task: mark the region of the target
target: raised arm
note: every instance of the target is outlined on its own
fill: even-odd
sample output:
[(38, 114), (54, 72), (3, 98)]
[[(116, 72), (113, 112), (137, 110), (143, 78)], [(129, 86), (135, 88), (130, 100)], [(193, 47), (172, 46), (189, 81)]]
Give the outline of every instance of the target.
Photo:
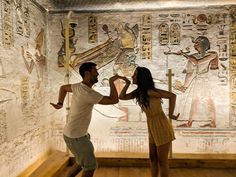
[(53, 103), (49, 103), (56, 109), (61, 109), (63, 106), (64, 100), (66, 96), (67, 92), (72, 92), (71, 85), (72, 84), (67, 84), (69, 85), (64, 85), (60, 87), (59, 93), (58, 100), (57, 104)]
[(103, 97), (99, 102), (99, 104), (105, 105), (114, 104), (118, 103), (119, 99), (118, 101), (118, 94), (115, 86), (114, 81), (118, 79), (121, 76), (116, 75), (114, 76), (109, 79), (110, 89), (110, 95), (108, 96), (103, 96)]
[(123, 100), (127, 100), (135, 98), (134, 97), (134, 93), (133, 95), (134, 91), (131, 92), (127, 94), (128, 93), (126, 93), (130, 85), (130, 80), (125, 77), (121, 77), (121, 79), (123, 79), (126, 83), (121, 92), (119, 96), (119, 99)]
[[(22, 46), (21, 45), (21, 50), (23, 59), (27, 69), (27, 70), (30, 75), (33, 69), (35, 64), (33, 58), (32, 59), (33, 56), (27, 51), (25, 52), (24, 47)], [(30, 63), (27, 62), (27, 58), (28, 60), (30, 57)], [(26, 53), (26, 57), (25, 54)]]
[(169, 99), (169, 118), (176, 120), (178, 119), (179, 115), (178, 113), (176, 117), (174, 114), (174, 111), (176, 103), (176, 95), (173, 93), (168, 91), (157, 89), (154, 90), (149, 90), (148, 93), (150, 97), (154, 97), (163, 98)]

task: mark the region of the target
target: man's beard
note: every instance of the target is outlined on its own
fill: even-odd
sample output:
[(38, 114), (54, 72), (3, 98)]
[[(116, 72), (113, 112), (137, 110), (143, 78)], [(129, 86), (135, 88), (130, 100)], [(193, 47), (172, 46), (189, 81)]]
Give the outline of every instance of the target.
[(90, 81), (94, 84), (98, 82), (98, 80), (99, 79), (95, 78)]

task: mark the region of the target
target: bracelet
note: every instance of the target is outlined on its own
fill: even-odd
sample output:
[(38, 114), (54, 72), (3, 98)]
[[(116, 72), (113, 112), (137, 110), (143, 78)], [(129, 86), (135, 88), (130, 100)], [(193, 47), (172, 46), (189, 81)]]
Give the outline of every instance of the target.
[(58, 102), (57, 105), (61, 105), (62, 107), (63, 103), (59, 102)]

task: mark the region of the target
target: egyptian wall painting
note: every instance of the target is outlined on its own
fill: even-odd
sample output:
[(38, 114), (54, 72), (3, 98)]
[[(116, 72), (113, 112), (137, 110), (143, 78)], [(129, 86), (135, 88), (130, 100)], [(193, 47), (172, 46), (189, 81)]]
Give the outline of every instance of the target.
[[(36, 160), (49, 149), (50, 137), (49, 124), (50, 120), (47, 110), (50, 95), (47, 95), (47, 86), (48, 82), (47, 75), (47, 62), (45, 48), (46, 41), (45, 38), (46, 34), (45, 30), (46, 24), (44, 14), (31, 1), (25, 0), (0, 0), (1, 15), (0, 22), (0, 54), (1, 52), (0, 61), (0, 165), (1, 177), (6, 177), (17, 176), (23, 170)], [(31, 18), (31, 15), (38, 18), (36, 19)]]
[[(86, 61), (93, 61), (98, 64), (99, 72), (99, 81), (93, 88), (105, 94), (109, 94), (108, 80), (110, 76), (117, 73), (131, 78), (136, 66), (145, 66), (151, 70), (157, 87), (163, 89), (168, 89), (167, 69), (172, 69), (172, 90), (177, 96), (177, 103), (175, 112), (180, 114), (179, 121), (172, 121), (177, 139), (173, 143), (173, 153), (235, 153), (236, 149), (235, 128), (236, 124), (235, 91), (235, 48), (235, 8), (215, 7), (207, 9), (175, 10), (153, 12), (123, 12), (83, 14), (76, 14), (70, 19), (78, 25), (74, 29), (73, 40), (78, 42), (73, 45), (75, 49), (70, 58), (70, 83), (81, 81), (78, 72), (79, 64)], [(130, 101), (120, 101), (117, 105), (107, 106), (96, 105), (93, 111), (93, 116), (89, 131), (91, 135), (96, 151), (101, 152), (148, 152), (148, 146), (146, 118), (134, 100)], [(62, 46), (51, 44), (51, 48), (58, 48), (59, 51), (63, 50), (63, 40), (60, 29), (58, 29), (57, 35), (53, 35), (51, 40)], [(63, 79), (66, 71), (60, 67), (64, 65), (64, 56), (62, 52), (54, 51), (51, 55), (61, 54), (62, 62), (56, 69)], [(54, 14), (51, 26), (60, 26), (60, 21), (65, 17)], [(64, 121), (54, 129), (56, 136), (60, 138)], [(123, 84), (120, 80), (116, 84), (118, 91), (122, 90)], [(168, 110), (167, 101), (165, 99), (163, 105), (166, 114)], [(135, 89), (135, 85), (131, 85), (130, 90)], [(189, 58), (196, 58), (195, 62)], [(56, 58), (54, 63), (59, 62)]]

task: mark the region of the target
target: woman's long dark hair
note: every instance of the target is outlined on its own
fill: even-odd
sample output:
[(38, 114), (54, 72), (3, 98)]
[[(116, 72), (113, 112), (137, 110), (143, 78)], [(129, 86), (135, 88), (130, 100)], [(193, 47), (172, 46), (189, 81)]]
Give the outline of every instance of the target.
[(149, 107), (150, 97), (148, 95), (148, 91), (149, 89), (153, 89), (155, 88), (153, 79), (151, 73), (149, 69), (144, 67), (138, 67), (136, 68), (137, 74), (137, 86), (138, 86), (135, 92), (134, 91), (134, 95), (139, 105), (143, 110), (143, 108), (147, 108)]

